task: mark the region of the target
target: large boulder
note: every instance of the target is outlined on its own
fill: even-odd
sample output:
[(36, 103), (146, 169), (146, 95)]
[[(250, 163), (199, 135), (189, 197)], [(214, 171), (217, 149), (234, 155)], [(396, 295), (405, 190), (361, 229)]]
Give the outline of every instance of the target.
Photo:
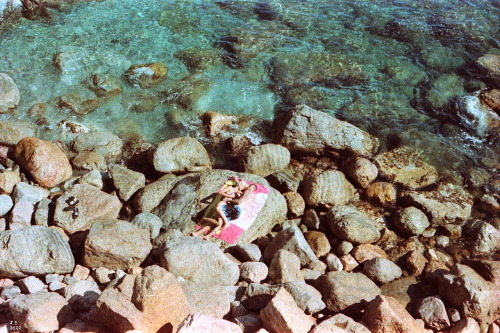
[(342, 240), (348, 241), (352, 243), (359, 244), (372, 243), (378, 240), (381, 236), (380, 231), (381, 227), (366, 215), (357, 209), (351, 206), (337, 206), (330, 209), (327, 214), (327, 222), (330, 229), (335, 236)]
[(293, 153), (309, 155), (321, 155), (330, 150), (343, 151), (354, 155), (371, 156), (375, 153), (378, 147), (378, 140), (366, 132), (346, 122), (337, 119), (327, 114), (304, 105), (299, 105), (288, 114), (278, 121), (277, 131), (277, 139), (278, 143), (288, 148)]
[(175, 330), (189, 314), (189, 306), (186, 297), (180, 284), (173, 274), (158, 266), (153, 265), (147, 267), (136, 277), (132, 297), (132, 301), (135, 305), (143, 314), (143, 319), (148, 325), (151, 332), (156, 332), (161, 328), (167, 325)]
[(71, 308), (65, 298), (54, 292), (49, 292), (41, 291), (27, 295), (21, 295), (15, 298), (10, 302), (9, 307), (15, 321), (20, 325), (22, 329), (31, 332), (44, 332), (55, 331), (64, 326), (65, 324), (74, 320), (75, 316)]
[(251, 147), (246, 153), (244, 157), (244, 168), (245, 172), (256, 174), (260, 176), (265, 177), (275, 172), (280, 171), (286, 168), (290, 162), (290, 151), (281, 145), (271, 144), (265, 144), (263, 145)]
[(170, 272), (187, 280), (199, 283), (208, 283), (231, 286), (235, 285), (239, 278), (240, 272), (238, 266), (225, 255), (216, 244), (202, 240), (196, 237), (180, 237), (166, 243), (163, 251), (160, 256), (160, 265)]
[(390, 332), (411, 333), (424, 333), (428, 332), (421, 326), (417, 322), (394, 298), (387, 296), (378, 296), (368, 304), (363, 315), (363, 321), (372, 333), (386, 333)]
[(423, 160), (415, 149), (408, 147), (401, 147), (378, 155), (374, 157), (379, 169), (379, 176), (384, 179), (404, 186), (409, 189), (419, 189), (437, 182), (439, 176), (435, 167), (428, 164)]
[(319, 277), (315, 282), (315, 286), (321, 293), (328, 309), (334, 312), (348, 312), (357, 313), (365, 307), (367, 302), (372, 301), (376, 296), (381, 294), (380, 288), (372, 281), (368, 277), (361, 273), (352, 273), (341, 271), (330, 272)]
[(104, 220), (94, 223), (90, 228), (89, 233), (85, 241), (84, 247), (83, 262), (85, 266), (93, 268), (104, 267), (111, 269), (120, 269), (124, 270), (139, 266), (149, 253), (152, 248), (149, 231), (139, 228), (127, 221), (115, 220)]
[(222, 184), (231, 176), (257, 183), (267, 187), (270, 192), (265, 204), (250, 227), (239, 236), (238, 243), (248, 243), (257, 238), (266, 235), (275, 225), (283, 222), (286, 218), (287, 208), (285, 199), (279, 192), (271, 188), (268, 182), (264, 178), (251, 174), (237, 173), (227, 170), (210, 170), (204, 172), (189, 174), (179, 178), (169, 193), (161, 202), (159, 206), (152, 210), (152, 213), (158, 216), (163, 220), (163, 229), (177, 229), (186, 234), (196, 230), (195, 225), (196, 220), (192, 220), (209, 205)]
[(0, 120), (0, 144), (12, 145), (16, 145), (22, 138), (35, 136), (36, 131), (35, 126), (31, 123), (23, 121), (15, 120)]
[(354, 187), (346, 178), (342, 172), (335, 170), (328, 170), (319, 174), (313, 175), (305, 179), (303, 185), (302, 194), (306, 203), (312, 207), (328, 207), (346, 204), (353, 199), (356, 191)]
[(470, 217), (473, 203), (473, 197), (458, 185), (448, 184), (440, 184), (436, 190), (424, 192), (410, 191), (406, 191), (401, 194), (402, 202), (407, 205), (416, 207), (423, 211), (430, 220), (432, 226), (438, 226), (450, 223), (458, 223), (465, 222)]
[(75, 265), (75, 261), (70, 247), (68, 243), (58, 231), (42, 226), (32, 226), (20, 230), (0, 232), (0, 243), (4, 245), (0, 249), (0, 278), (4, 277), (17, 278), (25, 277), (29, 275), (42, 275), (56, 273), (62, 274), (72, 272)]
[(199, 141), (194, 138), (188, 137), (180, 137), (167, 140), (162, 142), (158, 146), (150, 155), (150, 159), (153, 166), (156, 171), (166, 173), (181, 173), (203, 171), (211, 168), (210, 158), (207, 151)]
[(0, 73), (0, 114), (6, 113), (15, 108), (18, 104), (20, 100), (20, 94), (19, 90), (11, 77), (5, 73)]
[(90, 151), (95, 152), (103, 156), (106, 160), (110, 160), (117, 159), (121, 155), (123, 143), (121, 139), (117, 136), (110, 132), (89, 132), (80, 134), (74, 139), (71, 145), (72, 149), (77, 153), (85, 151)]
[[(57, 199), (54, 215), (54, 224), (65, 230), (68, 234), (72, 234), (78, 231), (87, 230), (96, 221), (103, 219), (110, 219), (117, 218), (122, 205), (118, 197), (104, 192), (90, 185), (84, 184), (76, 184)], [(79, 201), (74, 205), (75, 209), (67, 208), (71, 207), (68, 203), (71, 197)], [(77, 207), (78, 213), (74, 213)]]
[(15, 153), (16, 162), (20, 164), (34, 179), (39, 185), (46, 188), (50, 188), (68, 179), (72, 174), (72, 169), (67, 156), (58, 146), (48, 141), (31, 137), (27, 137), (20, 140), (16, 146)]
[(439, 293), (447, 304), (458, 309), (464, 316), (473, 318), (481, 322), (489, 323), (499, 317), (500, 313), (500, 289), (493, 282), (486, 280), (472, 268), (465, 265), (457, 264), (452, 268), (450, 273), (442, 275), (438, 280), (439, 288)]

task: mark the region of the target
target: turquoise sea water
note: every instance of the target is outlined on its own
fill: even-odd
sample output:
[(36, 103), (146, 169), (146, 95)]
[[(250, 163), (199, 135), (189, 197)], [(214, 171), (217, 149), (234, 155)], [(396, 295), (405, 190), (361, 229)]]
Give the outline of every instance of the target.
[[(421, 148), (423, 156), (440, 169), (459, 173), (474, 165), (480, 165), (485, 158), (497, 157), (492, 143), (467, 131), (457, 118), (453, 103), (456, 98), (472, 94), (487, 85), (475, 76), (472, 65), (477, 58), (487, 53), (500, 53), (500, 4), (499, 0), (401, 1), (379, 0), (372, 1), (350, 0), (328, 1), (319, 0), (205, 1), (104, 0), (86, 2), (49, 11), (50, 17), (4, 23), (0, 30), (0, 72), (9, 73), (21, 90), (22, 98), (18, 109), (9, 114), (0, 115), (0, 119), (36, 119), (28, 111), (35, 103), (47, 103), (46, 123), (40, 125), (41, 135), (53, 139), (62, 138), (56, 123), (66, 118), (101, 130), (108, 129), (124, 137), (139, 135), (153, 142), (185, 134), (202, 135), (198, 116), (205, 111), (218, 111), (271, 121), (277, 113), (299, 104), (307, 104), (363, 128), (381, 139), (383, 150), (406, 143)], [(91, 74), (104, 74), (118, 79), (123, 87), (123, 94), (108, 100), (102, 100), (94, 112), (79, 116), (57, 105), (58, 96), (74, 93), (87, 98), (96, 98), (86, 84)], [(169, 69), (167, 80), (154, 88), (138, 89), (128, 83), (123, 74), (130, 65), (162, 61)], [(262, 133), (249, 128), (255, 141), (265, 141), (269, 126), (262, 126)], [(55, 66), (53, 60), (58, 52), (64, 55), (60, 69)]]

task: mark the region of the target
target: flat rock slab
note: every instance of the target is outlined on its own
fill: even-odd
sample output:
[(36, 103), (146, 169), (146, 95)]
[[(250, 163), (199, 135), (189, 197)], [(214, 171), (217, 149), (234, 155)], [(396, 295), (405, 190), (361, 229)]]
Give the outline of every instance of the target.
[(138, 266), (146, 257), (152, 249), (149, 232), (147, 230), (139, 228), (127, 221), (115, 220), (98, 221), (93, 224), (85, 241), (84, 247), (83, 262), (85, 266), (93, 268), (104, 267), (111, 269), (120, 269), (124, 270)]
[(465, 191), (459, 186), (451, 184), (441, 184), (436, 191), (421, 192), (411, 191), (403, 192), (401, 195), (403, 203), (417, 207), (425, 213), (430, 220), (432, 226), (438, 226), (450, 223), (458, 223), (466, 221), (470, 217), (472, 208), (473, 200), (472, 196)]
[[(118, 197), (114, 196), (102, 191), (90, 185), (84, 184), (76, 184), (57, 199), (54, 217), (54, 221), (55, 225), (60, 227), (65, 230), (68, 234), (72, 234), (78, 231), (87, 230), (96, 221), (104, 219), (112, 219), (117, 218), (122, 205)], [(73, 197), (79, 201), (74, 207), (79, 209), (77, 217), (73, 210), (69, 208), (68, 200)]]
[(58, 231), (42, 226), (32, 226), (20, 230), (0, 232), (0, 244), (5, 244), (0, 249), (0, 277), (19, 278), (25, 277), (31, 275), (42, 275), (54, 273), (64, 274), (72, 272), (75, 265), (75, 261), (70, 247), (68, 243)]
[(437, 182), (439, 176), (436, 169), (422, 160), (418, 153), (415, 149), (408, 147), (401, 147), (376, 156), (375, 159), (379, 169), (379, 176), (384, 179), (404, 186), (409, 189), (419, 189)]
[(354, 155), (371, 156), (378, 149), (378, 140), (366, 132), (346, 122), (337, 119), (323, 112), (311, 108), (305, 105), (299, 105), (282, 119), (277, 126), (277, 139), (278, 143), (284, 146), (294, 153), (309, 155), (320, 155), (329, 150), (333, 150), (350, 153)]
[(175, 275), (190, 281), (200, 283), (209, 283), (228, 286), (235, 285), (239, 278), (240, 272), (238, 266), (225, 255), (215, 243), (208, 242), (196, 237), (179, 237), (165, 244), (164, 252), (160, 256), (160, 265)]

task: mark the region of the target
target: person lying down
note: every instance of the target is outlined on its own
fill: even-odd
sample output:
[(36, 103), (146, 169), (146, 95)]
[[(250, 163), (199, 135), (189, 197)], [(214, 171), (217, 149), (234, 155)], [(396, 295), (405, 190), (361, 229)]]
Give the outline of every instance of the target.
[(205, 225), (195, 232), (190, 235), (198, 237), (204, 234), (203, 239), (208, 240), (211, 236), (220, 231), (227, 229), (230, 225), (230, 221), (238, 219), (246, 205), (253, 201), (255, 197), (256, 185), (248, 183), (233, 176), (232, 175), (221, 187), (218, 192), (219, 196), (215, 200), (221, 200), (217, 203), (216, 210), (216, 216), (204, 216), (198, 224)]

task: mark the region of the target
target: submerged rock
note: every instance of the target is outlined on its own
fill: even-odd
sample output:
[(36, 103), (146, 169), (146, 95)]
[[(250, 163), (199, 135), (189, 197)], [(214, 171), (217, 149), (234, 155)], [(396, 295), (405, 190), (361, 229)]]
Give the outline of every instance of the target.
[(73, 141), (71, 145), (72, 149), (77, 153), (85, 151), (90, 151), (95, 152), (103, 156), (107, 161), (117, 159), (121, 155), (123, 143), (121, 139), (117, 136), (110, 132), (89, 132), (87, 133), (83, 133), (78, 135)]
[(15, 153), (15, 160), (24, 168), (25, 168), (38, 184), (46, 188), (50, 188), (68, 179), (72, 174), (72, 169), (67, 156), (59, 147), (48, 141), (28, 137), (20, 140), (16, 146)]
[(156, 63), (151, 63), (131, 66), (125, 73), (125, 76), (134, 87), (144, 89), (152, 87), (159, 84), (166, 78), (168, 71), (167, 67), (163, 63), (155, 62)]
[(9, 112), (10, 110), (15, 108), (19, 104), (20, 98), (20, 94), (19, 90), (13, 80), (10, 76), (4, 73), (0, 73), (0, 114)]
[(278, 143), (289, 149), (291, 153), (310, 155), (319, 155), (329, 150), (342, 151), (356, 155), (367, 156), (372, 156), (376, 151), (378, 147), (378, 140), (355, 126), (304, 105), (300, 105), (295, 108), (278, 123), (276, 131)]
[(408, 147), (401, 147), (376, 156), (375, 159), (379, 169), (379, 173), (380, 177), (392, 182), (402, 185), (410, 189), (418, 189), (435, 183), (438, 179), (438, 174), (436, 168), (423, 161), (415, 149)]
[(31, 123), (23, 121), (15, 120), (0, 120), (0, 144), (11, 145), (16, 145), (22, 138), (29, 137), (34, 137), (36, 132), (35, 126)]
[(472, 132), (483, 137), (491, 134), (492, 135), (500, 133), (500, 118), (499, 114), (481, 103), (481, 101), (478, 96), (466, 96), (459, 99), (457, 103), (457, 112), (463, 125)]

